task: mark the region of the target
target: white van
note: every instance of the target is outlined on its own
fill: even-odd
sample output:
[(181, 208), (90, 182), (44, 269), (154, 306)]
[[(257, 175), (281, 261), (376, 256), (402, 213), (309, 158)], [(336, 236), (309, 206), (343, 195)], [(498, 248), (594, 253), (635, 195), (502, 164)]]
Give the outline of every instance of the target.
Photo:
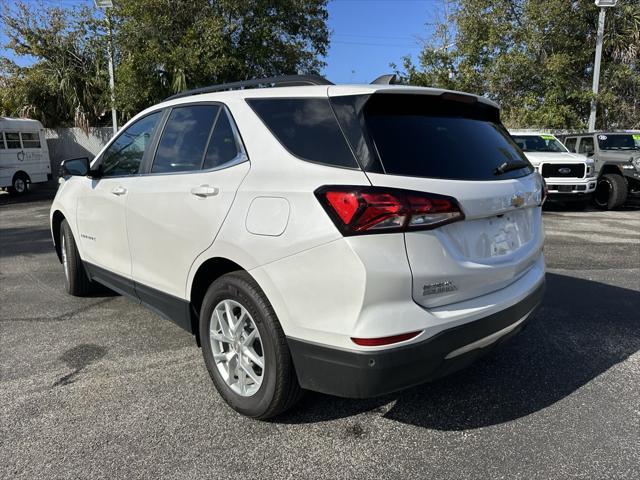
[(0, 188), (7, 189), (12, 193), (20, 195), (27, 192), (31, 183), (45, 182), (52, 178), (49, 154), (42, 124), (38, 120), (0, 117)]

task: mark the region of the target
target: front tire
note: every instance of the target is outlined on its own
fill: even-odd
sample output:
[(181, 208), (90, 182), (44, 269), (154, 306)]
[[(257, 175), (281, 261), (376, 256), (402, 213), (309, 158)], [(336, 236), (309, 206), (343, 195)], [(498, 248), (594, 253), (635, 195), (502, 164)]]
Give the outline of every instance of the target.
[(199, 330), (205, 363), (216, 389), (231, 408), (244, 415), (258, 419), (265, 419), (273, 417), (292, 407), (298, 400), (301, 393), (284, 333), (270, 303), (254, 279), (245, 272), (234, 272), (221, 277), (209, 287), (201, 308)]
[(60, 242), (61, 256), (65, 277), (65, 290), (70, 294), (74, 296), (85, 296), (93, 291), (93, 285), (87, 275), (81, 260), (73, 235), (66, 219), (62, 221), (60, 231)]
[(594, 194), (594, 203), (597, 208), (604, 210), (612, 210), (624, 204), (627, 198), (628, 192), (628, 184), (623, 176), (616, 174), (609, 174), (611, 173), (600, 176)]

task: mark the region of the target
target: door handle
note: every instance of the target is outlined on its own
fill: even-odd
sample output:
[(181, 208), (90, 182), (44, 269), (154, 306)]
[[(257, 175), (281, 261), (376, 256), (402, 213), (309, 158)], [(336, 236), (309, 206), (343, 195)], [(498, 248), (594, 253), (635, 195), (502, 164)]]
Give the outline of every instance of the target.
[(209, 185), (203, 185), (196, 187), (192, 188), (190, 192), (192, 195), (204, 198), (205, 197), (215, 196), (219, 193), (219, 189), (217, 187), (213, 187)]
[(127, 191), (127, 189), (121, 186), (116, 186), (118, 187), (114, 187), (111, 191), (111, 193), (117, 196), (124, 195)]

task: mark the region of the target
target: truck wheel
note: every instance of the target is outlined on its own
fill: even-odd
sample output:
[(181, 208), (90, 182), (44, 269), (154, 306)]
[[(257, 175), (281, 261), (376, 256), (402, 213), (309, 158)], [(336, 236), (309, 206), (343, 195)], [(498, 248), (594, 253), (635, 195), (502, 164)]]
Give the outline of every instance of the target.
[(284, 333), (270, 303), (254, 279), (245, 272), (234, 272), (221, 277), (209, 287), (202, 304), (199, 329), (205, 363), (216, 388), (225, 401), (237, 412), (256, 419), (265, 419), (275, 416), (293, 406), (301, 396), (301, 389), (298, 382)]
[(94, 285), (89, 279), (83, 265), (71, 230), (66, 220), (62, 220), (60, 231), (60, 241), (61, 255), (65, 278), (65, 288), (68, 293), (74, 296), (85, 296), (94, 290)]
[(10, 186), (8, 190), (10, 194), (17, 195), (22, 195), (26, 194), (29, 190), (30, 179), (27, 174), (20, 172), (13, 177), (11, 188)]
[(626, 181), (621, 175), (609, 173), (601, 176), (598, 181), (594, 195), (594, 202), (597, 207), (604, 210), (611, 210), (625, 203), (628, 192), (628, 186)]

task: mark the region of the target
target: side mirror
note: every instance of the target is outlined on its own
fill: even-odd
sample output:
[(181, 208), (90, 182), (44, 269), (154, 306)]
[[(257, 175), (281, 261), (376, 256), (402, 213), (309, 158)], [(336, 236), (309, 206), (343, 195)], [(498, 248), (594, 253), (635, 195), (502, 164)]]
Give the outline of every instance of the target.
[(62, 161), (60, 167), (60, 176), (64, 177), (73, 176), (85, 176), (89, 174), (90, 168), (90, 161), (88, 157), (82, 157), (78, 158), (68, 159)]

